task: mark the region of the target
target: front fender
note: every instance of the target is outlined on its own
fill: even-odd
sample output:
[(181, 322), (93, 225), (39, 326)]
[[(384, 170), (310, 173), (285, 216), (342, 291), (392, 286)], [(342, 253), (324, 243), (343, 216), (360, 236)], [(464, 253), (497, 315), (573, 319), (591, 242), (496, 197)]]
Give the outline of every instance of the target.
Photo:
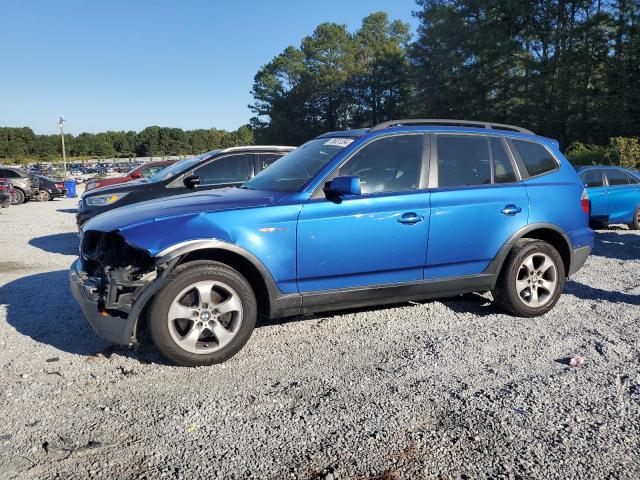
[(231, 241), (229, 233), (212, 221), (211, 215), (202, 213), (187, 215), (156, 219), (150, 222), (136, 224), (119, 229), (120, 233), (127, 242), (137, 247), (148, 251), (152, 257), (157, 257), (162, 252), (173, 246), (190, 241), (202, 240), (204, 238), (217, 239), (227, 242)]
[(297, 293), (296, 274), (296, 226), (300, 205), (293, 204), (235, 210), (210, 212), (162, 218), (121, 228), (119, 232), (128, 243), (149, 252), (150, 256), (158, 258), (188, 253), (197, 249), (217, 248), (237, 253), (248, 259), (262, 273), (272, 279), (282, 293)]

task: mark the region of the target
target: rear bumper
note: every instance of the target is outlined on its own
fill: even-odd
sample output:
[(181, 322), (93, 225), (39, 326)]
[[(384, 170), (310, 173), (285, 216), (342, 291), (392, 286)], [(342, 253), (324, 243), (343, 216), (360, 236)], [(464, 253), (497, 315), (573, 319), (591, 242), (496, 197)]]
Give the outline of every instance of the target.
[(592, 250), (595, 239), (595, 232), (589, 227), (579, 229), (569, 232), (568, 236), (573, 246), (573, 249), (571, 253), (571, 263), (567, 276), (573, 275), (583, 266)]
[(573, 250), (573, 252), (569, 272), (567, 272), (567, 276), (573, 275), (582, 268), (591, 252), (592, 248), (591, 246), (585, 246)]
[(126, 345), (130, 344), (135, 342), (134, 334), (135, 320), (137, 320), (129, 315), (124, 318), (110, 315), (105, 312), (100, 312), (98, 304), (98, 296), (96, 292), (96, 285), (91, 282), (86, 276), (82, 270), (82, 265), (81, 260), (76, 260), (72, 265), (69, 272), (69, 276), (70, 286), (72, 294), (79, 305), (86, 319), (98, 336), (112, 343)]

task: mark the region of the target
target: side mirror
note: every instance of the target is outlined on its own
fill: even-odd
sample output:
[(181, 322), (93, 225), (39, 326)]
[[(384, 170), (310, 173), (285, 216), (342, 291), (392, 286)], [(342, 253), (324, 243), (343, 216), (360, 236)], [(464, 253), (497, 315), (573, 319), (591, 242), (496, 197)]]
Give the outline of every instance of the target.
[(361, 185), (360, 178), (356, 176), (343, 176), (341, 177), (337, 177), (330, 181), (326, 182), (323, 190), (328, 198), (331, 197), (339, 197), (357, 195), (361, 195)]
[(186, 177), (185, 177), (183, 181), (183, 184), (188, 188), (193, 189), (197, 186), (200, 185), (200, 177), (197, 175), (190, 175)]
[(142, 178), (142, 174), (139, 172), (134, 172), (129, 176), (133, 179), (138, 179)]

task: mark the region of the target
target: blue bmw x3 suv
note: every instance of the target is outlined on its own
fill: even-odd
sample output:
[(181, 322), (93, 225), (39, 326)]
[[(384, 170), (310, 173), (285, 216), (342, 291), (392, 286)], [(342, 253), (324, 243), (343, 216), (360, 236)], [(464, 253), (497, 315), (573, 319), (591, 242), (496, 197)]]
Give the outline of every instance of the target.
[(100, 337), (119, 344), (135, 344), (140, 329), (147, 326), (158, 351), (179, 365), (205, 365), (225, 361), (240, 350), (248, 340), (258, 318), (276, 318), (306, 313), (455, 295), (475, 291), (491, 291), (496, 304), (513, 315), (528, 317), (544, 314), (557, 303), (567, 277), (582, 267), (593, 247), (594, 233), (589, 227), (589, 202), (579, 176), (558, 149), (557, 143), (515, 126), (467, 121), (439, 120), (398, 120), (367, 129), (327, 133), (304, 144), (238, 188), (184, 195), (119, 208), (94, 218), (82, 227), (80, 257), (70, 269), (70, 288), (89, 322)]
[(591, 223), (593, 227), (600, 227), (610, 224), (627, 224), (632, 230), (640, 230), (640, 173), (632, 170), (619, 167), (605, 166), (590, 166), (577, 169), (580, 177), (586, 187), (591, 204)]

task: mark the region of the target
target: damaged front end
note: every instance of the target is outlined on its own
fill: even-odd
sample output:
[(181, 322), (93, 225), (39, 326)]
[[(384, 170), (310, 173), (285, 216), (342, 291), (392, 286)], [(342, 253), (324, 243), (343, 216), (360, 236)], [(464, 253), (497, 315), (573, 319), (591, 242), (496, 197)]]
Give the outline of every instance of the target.
[(98, 335), (111, 342), (121, 344), (136, 344), (136, 328), (139, 316), (147, 302), (164, 284), (164, 278), (172, 265), (158, 265), (153, 257), (146, 251), (132, 246), (117, 232), (86, 231), (81, 242), (80, 257), (72, 266), (70, 272), (70, 283), (72, 292), (89, 322)]

